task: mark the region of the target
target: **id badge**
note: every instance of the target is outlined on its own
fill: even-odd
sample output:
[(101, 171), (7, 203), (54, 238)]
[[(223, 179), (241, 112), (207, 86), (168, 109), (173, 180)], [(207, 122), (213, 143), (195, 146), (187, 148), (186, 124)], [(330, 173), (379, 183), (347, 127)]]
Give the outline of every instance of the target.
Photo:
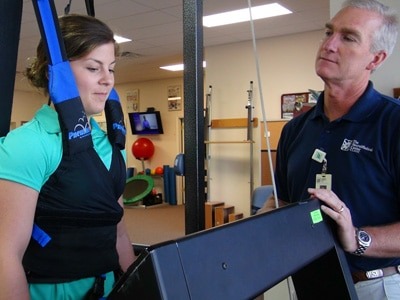
[(317, 174), (316, 177), (316, 188), (323, 189), (331, 190), (332, 182), (332, 175), (330, 174)]

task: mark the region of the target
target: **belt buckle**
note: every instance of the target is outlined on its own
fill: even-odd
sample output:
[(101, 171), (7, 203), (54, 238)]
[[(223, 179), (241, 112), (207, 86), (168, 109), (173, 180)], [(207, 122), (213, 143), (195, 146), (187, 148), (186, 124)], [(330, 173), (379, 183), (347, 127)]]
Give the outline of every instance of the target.
[(368, 271), (365, 273), (367, 278), (370, 279), (374, 279), (383, 277), (384, 273), (383, 275), (383, 270), (381, 269), (374, 269), (376, 270), (372, 270)]

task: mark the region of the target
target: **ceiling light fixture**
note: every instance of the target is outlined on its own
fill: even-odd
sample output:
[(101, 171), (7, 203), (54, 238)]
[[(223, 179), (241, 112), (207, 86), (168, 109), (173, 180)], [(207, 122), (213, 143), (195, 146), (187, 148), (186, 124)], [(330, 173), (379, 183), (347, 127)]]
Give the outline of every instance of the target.
[[(184, 70), (184, 64), (177, 64), (173, 65), (169, 65), (160, 67), (162, 69), (170, 71), (180, 71)], [(206, 66), (206, 61), (203, 61), (203, 68), (207, 67)]]
[[(246, 9), (242, 9), (220, 13), (203, 17), (203, 26), (208, 27), (213, 27), (231, 24), (249, 21), (250, 19), (250, 13), (248, 8), (244, 8)], [(289, 14), (293, 12), (289, 10), (277, 3), (265, 4), (267, 5), (256, 6), (251, 8), (252, 19), (255, 20), (267, 18), (282, 15)]]
[(114, 35), (114, 38), (116, 42), (117, 43), (119, 44), (132, 41), (131, 39), (116, 35)]

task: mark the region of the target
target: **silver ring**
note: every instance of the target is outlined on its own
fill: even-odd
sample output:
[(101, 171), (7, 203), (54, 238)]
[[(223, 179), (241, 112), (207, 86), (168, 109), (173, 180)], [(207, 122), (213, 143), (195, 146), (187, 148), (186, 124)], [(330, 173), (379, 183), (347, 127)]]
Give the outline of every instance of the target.
[(341, 213), (344, 211), (344, 206), (342, 205), (340, 209), (336, 212)]

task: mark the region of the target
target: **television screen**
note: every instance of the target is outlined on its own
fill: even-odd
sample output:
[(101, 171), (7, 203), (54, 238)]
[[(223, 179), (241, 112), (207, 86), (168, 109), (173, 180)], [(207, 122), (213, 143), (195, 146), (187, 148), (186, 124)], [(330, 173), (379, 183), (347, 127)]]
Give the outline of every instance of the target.
[(160, 112), (158, 111), (154, 111), (152, 112), (137, 112), (129, 113), (129, 118), (132, 131), (132, 134), (140, 135), (155, 134), (163, 134), (163, 129)]

